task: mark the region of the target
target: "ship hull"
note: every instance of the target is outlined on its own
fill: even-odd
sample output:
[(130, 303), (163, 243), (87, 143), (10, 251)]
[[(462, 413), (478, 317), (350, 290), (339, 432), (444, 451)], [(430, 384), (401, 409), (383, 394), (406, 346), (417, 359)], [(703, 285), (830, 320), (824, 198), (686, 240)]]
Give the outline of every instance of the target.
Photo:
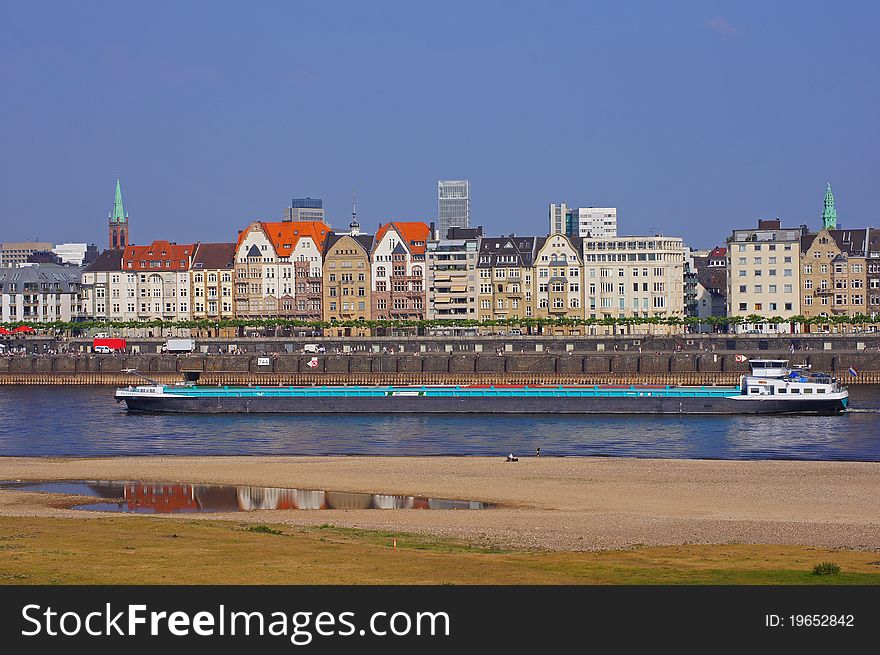
[(370, 414), (676, 414), (835, 414), (846, 409), (846, 398), (808, 399), (760, 399), (735, 396), (727, 397), (692, 397), (680, 398), (658, 397), (464, 397), (441, 396), (437, 397), (398, 395), (354, 398), (313, 396), (307, 397), (261, 396), (234, 397), (208, 396), (190, 397), (182, 395), (116, 396), (131, 412), (187, 413)]

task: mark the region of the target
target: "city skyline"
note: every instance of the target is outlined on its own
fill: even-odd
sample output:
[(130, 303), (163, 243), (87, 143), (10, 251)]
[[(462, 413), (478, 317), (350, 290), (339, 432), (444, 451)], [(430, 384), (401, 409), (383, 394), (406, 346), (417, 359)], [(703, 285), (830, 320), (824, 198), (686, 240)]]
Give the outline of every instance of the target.
[[(364, 230), (391, 220), (437, 220), (435, 181), (451, 174), (473, 181), (472, 222), (492, 233), (540, 234), (546, 224), (546, 204), (564, 198), (574, 206), (618, 207), (620, 232), (679, 235), (696, 248), (716, 246), (731, 229), (776, 216), (786, 224), (817, 226), (825, 183), (833, 183), (843, 226), (870, 225), (877, 198), (871, 174), (880, 162), (873, 108), (878, 95), (870, 62), (879, 54), (870, 26), (880, 13), (873, 5), (850, 10), (803, 2), (796, 12), (755, 2), (730, 7), (645, 4), (638, 13), (622, 7), (558, 3), (548, 7), (469, 6), (467, 22), (453, 19), (460, 12), (392, 3), (378, 7), (265, 4), (262, 12), (188, 5), (157, 11), (135, 6), (92, 3), (84, 7), (13, 7), (0, 49), (0, 86), (7, 97), (0, 118), (17, 129), (4, 132), (0, 201), (5, 240), (45, 239), (102, 243), (109, 184), (120, 174), (136, 228), (132, 239), (143, 244), (153, 238), (216, 241), (253, 220), (274, 220), (292, 196), (321, 198), (333, 227), (348, 224), (351, 188), (357, 189)], [(547, 89), (566, 88), (565, 102), (547, 104)], [(293, 39), (284, 37), (293, 23), (310, 25)], [(443, 37), (453, 25), (458, 38), (454, 49)], [(847, 44), (847, 49), (819, 47), (822, 42)], [(590, 28), (590, 44), (577, 37)]]

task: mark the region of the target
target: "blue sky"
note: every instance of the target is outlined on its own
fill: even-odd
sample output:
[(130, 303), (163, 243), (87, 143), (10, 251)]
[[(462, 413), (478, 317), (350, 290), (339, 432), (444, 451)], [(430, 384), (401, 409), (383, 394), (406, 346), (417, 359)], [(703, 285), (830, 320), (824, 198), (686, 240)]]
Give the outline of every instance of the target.
[(112, 208), (114, 177), (120, 174), (134, 242), (165, 238), (182, 242), (231, 240), (251, 219), (279, 219), (291, 196), (323, 197), (332, 226), (348, 226), (352, 190), (357, 192), (361, 224), (370, 230), (386, 219), (432, 220), (436, 215), (436, 179), (466, 177), (472, 181), (472, 218), (490, 233), (547, 233), (547, 202), (618, 207), (620, 233), (663, 232), (703, 247), (721, 243), (732, 227), (751, 226), (758, 217), (781, 217), (786, 224), (818, 226), (825, 184), (832, 181), (843, 226), (876, 225), (878, 153), (878, 5), (874, 3), (754, 2), (437, 2), (169, 2), (5, 3), (0, 24), (0, 242), (29, 238), (106, 243), (106, 215)]

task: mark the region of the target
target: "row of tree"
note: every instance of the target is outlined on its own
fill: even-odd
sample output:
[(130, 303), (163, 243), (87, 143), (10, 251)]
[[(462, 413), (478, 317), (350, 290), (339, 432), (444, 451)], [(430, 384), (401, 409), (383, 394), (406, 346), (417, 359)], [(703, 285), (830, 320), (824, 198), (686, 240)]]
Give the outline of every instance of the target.
[(784, 324), (850, 326), (876, 325), (880, 320), (876, 315), (857, 314), (826, 317), (763, 317), (758, 315), (704, 318), (671, 316), (666, 317), (582, 318), (518, 318), (483, 320), (464, 319), (448, 320), (359, 320), (337, 321), (307, 321), (279, 318), (165, 321), (161, 320), (135, 321), (85, 321), (73, 322), (59, 321), (42, 323), (8, 322), (0, 325), (10, 330), (22, 325), (28, 325), (42, 332), (64, 333), (75, 336), (89, 330), (105, 328), (120, 329), (155, 328), (160, 329), (179, 328), (201, 330), (240, 328), (265, 329), (289, 328), (318, 330), (342, 328), (381, 330), (415, 330), (422, 332), (428, 329), (448, 327), (471, 328), (520, 328), (533, 333), (556, 327), (595, 326), (608, 326), (625, 330), (638, 326), (660, 326), (690, 328), (708, 326), (717, 331), (741, 324)]

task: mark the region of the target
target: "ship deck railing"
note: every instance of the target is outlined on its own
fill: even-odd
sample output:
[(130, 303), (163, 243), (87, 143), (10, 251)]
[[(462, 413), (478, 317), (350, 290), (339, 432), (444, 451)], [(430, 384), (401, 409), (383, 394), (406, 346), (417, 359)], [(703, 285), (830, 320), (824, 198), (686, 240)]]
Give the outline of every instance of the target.
[(434, 386), (349, 386), (227, 387), (164, 387), (164, 394), (191, 397), (218, 397), (222, 398), (251, 397), (373, 397), (414, 395), (432, 397), (657, 397), (687, 398), (692, 397), (727, 397), (741, 393), (740, 387), (695, 386), (691, 387), (668, 386), (664, 387), (642, 387), (635, 385), (627, 387), (604, 387), (600, 385), (575, 387), (565, 386), (516, 387), (490, 386), (481, 387), (453, 386)]

